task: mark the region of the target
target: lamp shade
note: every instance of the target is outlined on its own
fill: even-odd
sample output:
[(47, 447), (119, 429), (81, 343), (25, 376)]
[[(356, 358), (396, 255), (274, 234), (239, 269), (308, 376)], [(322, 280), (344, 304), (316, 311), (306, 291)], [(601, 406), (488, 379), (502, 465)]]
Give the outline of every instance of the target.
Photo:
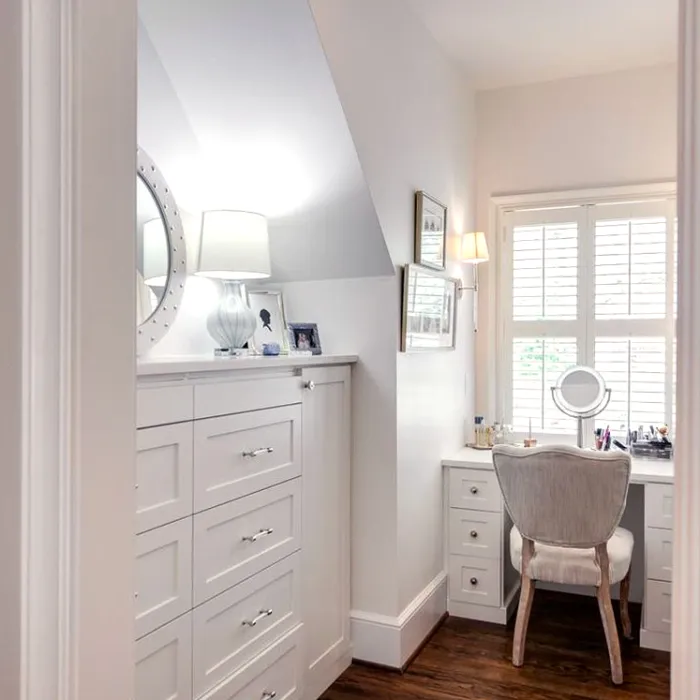
[(462, 239), (461, 254), (461, 261), (476, 264), (489, 260), (489, 253), (484, 232), (471, 232), (463, 235)]
[(199, 256), (198, 275), (225, 280), (241, 280), (266, 278), (270, 276), (270, 264), (269, 241), (267, 222), (264, 216), (252, 212), (221, 210), (217, 211), (206, 211), (203, 215)]

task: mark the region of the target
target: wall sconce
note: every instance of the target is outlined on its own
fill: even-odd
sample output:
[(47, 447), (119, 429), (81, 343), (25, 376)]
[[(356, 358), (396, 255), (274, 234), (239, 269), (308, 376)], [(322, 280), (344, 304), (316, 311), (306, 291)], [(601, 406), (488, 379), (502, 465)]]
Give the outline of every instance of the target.
[(464, 291), (474, 291), (474, 309), (473, 313), (474, 323), (474, 330), (477, 331), (478, 289), (478, 264), (489, 261), (489, 255), (488, 248), (484, 232), (472, 232), (462, 235), (460, 258), (461, 262), (472, 264), (473, 270), (473, 286), (467, 286), (461, 285), (458, 289), (458, 293), (461, 298)]

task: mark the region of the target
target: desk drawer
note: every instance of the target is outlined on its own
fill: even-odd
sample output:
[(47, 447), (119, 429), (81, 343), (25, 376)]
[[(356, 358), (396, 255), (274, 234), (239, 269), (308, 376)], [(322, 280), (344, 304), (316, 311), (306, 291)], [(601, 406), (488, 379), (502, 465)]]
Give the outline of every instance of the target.
[(140, 533), (182, 518), (192, 514), (193, 448), (193, 422), (189, 422), (138, 430), (137, 435), (136, 476), (135, 490), (136, 494), (136, 532)]
[(257, 493), (217, 507), (194, 516), (194, 590), (195, 606), (246, 579), (297, 550), (301, 545), (301, 480), (297, 478)]
[(500, 489), (496, 475), (493, 471), (455, 468), (451, 468), (449, 475), (449, 494), (451, 507), (479, 510), (483, 511), (500, 512), (502, 507), (502, 501)]
[(489, 559), (451, 555), (449, 559), (449, 599), (478, 605), (498, 607), (501, 603), (500, 560)]
[(449, 539), (450, 553), (473, 557), (481, 557), (491, 559), (500, 559), (503, 551), (501, 531), (501, 514), (492, 512), (451, 508), (449, 512)]
[(196, 421), (194, 429), (195, 450), (195, 510), (199, 511), (252, 493), (300, 475), (301, 471), (301, 405), (288, 406)]
[(135, 626), (136, 638), (139, 638), (192, 608), (192, 519), (188, 518), (139, 535), (136, 539), (136, 559)]
[(667, 582), (655, 581), (648, 580), (646, 583), (646, 593), (644, 609), (645, 628), (650, 631), (671, 634), (671, 592), (672, 584)]
[(673, 529), (674, 514), (673, 513), (673, 486), (661, 484), (648, 484), (645, 488), (645, 518), (647, 527), (652, 527), (666, 529)]
[(301, 621), (301, 553), (295, 553), (199, 607), (193, 612), (194, 684), (194, 694), (197, 698), (249, 661), (262, 651), (271, 643), (296, 627)]
[(654, 528), (647, 528), (645, 532), (646, 542), (646, 578), (661, 581), (672, 581), (672, 561), (673, 539), (673, 531), (664, 529)]
[(301, 627), (274, 643), (270, 648), (205, 696), (201, 700), (274, 700), (299, 700), (301, 696), (303, 662), (301, 650)]
[(204, 418), (301, 403), (303, 391), (303, 379), (298, 376), (282, 376), (280, 377), (262, 377), (223, 383), (219, 382), (196, 385), (194, 389), (194, 409), (196, 418)]
[(153, 632), (135, 643), (135, 687), (134, 700), (192, 700), (192, 694), (192, 621), (189, 613)]

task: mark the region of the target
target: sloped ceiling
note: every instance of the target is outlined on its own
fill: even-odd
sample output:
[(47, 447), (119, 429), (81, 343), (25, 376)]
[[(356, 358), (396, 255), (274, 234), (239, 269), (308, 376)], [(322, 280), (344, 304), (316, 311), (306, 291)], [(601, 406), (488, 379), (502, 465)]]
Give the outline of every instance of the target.
[(182, 209), (192, 212), (222, 208), (249, 210), (265, 214), (269, 219), (274, 282), (393, 274), (394, 270), (307, 1), (295, 0), (139, 0), (139, 144), (160, 165)]

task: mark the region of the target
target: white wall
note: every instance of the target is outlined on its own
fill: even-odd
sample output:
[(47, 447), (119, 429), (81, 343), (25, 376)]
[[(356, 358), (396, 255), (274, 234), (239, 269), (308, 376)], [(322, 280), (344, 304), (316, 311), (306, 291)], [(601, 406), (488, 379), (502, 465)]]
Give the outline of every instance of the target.
[[(449, 62), (427, 31), (401, 0), (312, 0), (311, 4), (336, 85), (394, 265), (403, 265), (413, 260), (413, 203), (415, 190), (424, 189), (448, 204), (450, 221), (448, 274), (459, 277), (463, 270), (454, 261), (458, 233), (473, 229), (473, 200), (474, 128), (473, 97), (457, 68)], [(394, 332), (377, 338), (369, 353), (393, 356), (396, 375), (395, 413), (377, 417), (386, 432), (396, 430), (396, 464), (385, 467), (395, 473), (379, 480), (367, 478), (365, 486), (353, 491), (364, 511), (365, 503), (386, 505), (368, 513), (372, 520), (363, 524), (362, 540), (355, 542), (353, 608), (396, 616), (442, 569), (442, 500), (440, 459), (463, 443), (463, 418), (471, 413), (472, 367), (471, 297), (466, 295), (460, 306), (458, 351), (417, 356), (397, 353), (400, 303), (400, 274), (364, 303), (368, 330), (382, 322), (391, 324)], [(377, 533), (385, 527), (390, 535), (395, 554), (382, 565), (382, 551), (388, 543), (376, 543)], [(398, 570), (392, 566), (398, 556)]]
[(22, 32), (21, 1), (10, 0), (0, 4), (0, 83), (3, 87), (3, 98), (0, 102), (0, 209), (3, 213), (2, 230), (3, 254), (0, 258), (0, 279), (2, 286), (0, 297), (0, 320), (3, 330), (3, 360), (0, 364), (0, 442), (3, 447), (2, 473), (0, 477), (0, 558), (4, 564), (0, 579), (0, 627), (3, 631), (0, 643), (0, 697), (14, 700), (20, 698), (22, 647), (22, 574), (22, 433), (21, 429), (22, 381), (22, 294), (22, 198), (20, 173), (22, 168), (21, 94), (22, 84)]
[[(676, 174), (676, 92), (677, 72), (675, 66), (663, 66), (477, 93), (477, 179), (478, 227), (488, 232), (493, 247), (493, 231), (489, 231), (489, 198), (494, 195), (527, 192), (535, 192), (672, 180)], [(477, 410), (493, 421), (502, 417), (493, 415), (495, 371), (489, 349), (495, 342), (494, 314), (488, 303), (495, 290), (495, 269), (487, 263), (479, 270), (483, 293), (480, 297), (478, 366), (491, 370), (477, 373)]]

